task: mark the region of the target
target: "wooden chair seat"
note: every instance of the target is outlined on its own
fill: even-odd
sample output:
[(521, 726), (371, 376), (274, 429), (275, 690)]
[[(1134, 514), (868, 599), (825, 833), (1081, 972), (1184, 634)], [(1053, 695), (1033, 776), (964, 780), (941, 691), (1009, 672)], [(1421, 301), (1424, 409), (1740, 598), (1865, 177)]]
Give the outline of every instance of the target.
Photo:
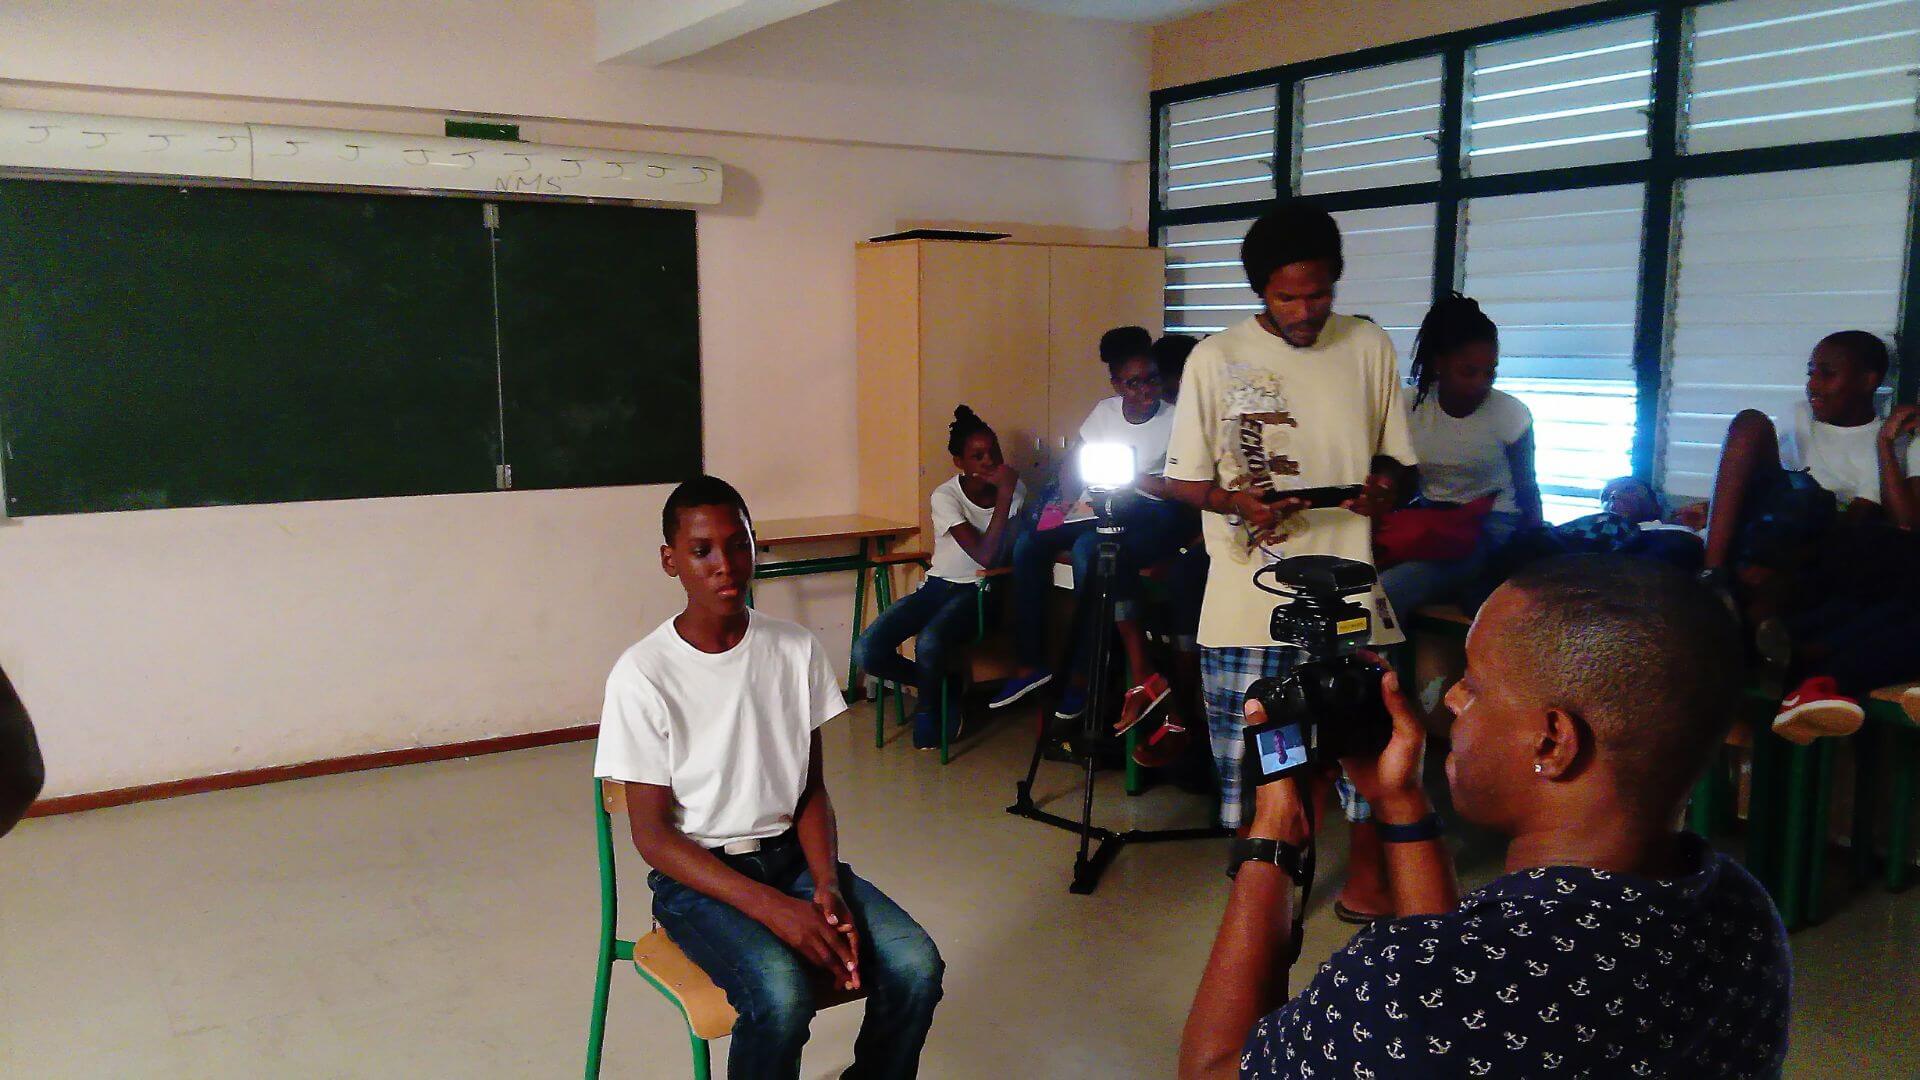
[(643, 975), (680, 1008), (694, 1034), (701, 1039), (715, 1039), (729, 1035), (737, 1017), (724, 992), (668, 938), (664, 930), (656, 928), (633, 943), (633, 962)]
[(907, 564), (924, 564), (930, 561), (932, 553), (925, 551), (911, 550), (884, 553), (870, 557), (869, 562), (877, 566), (887, 566)]
[[(634, 943), (633, 962), (642, 975), (681, 1009), (694, 1035), (709, 1040), (729, 1036), (738, 1016), (721, 988), (671, 940), (663, 929), (657, 927)], [(834, 987), (823, 973), (816, 983), (817, 1008), (824, 1009), (858, 1000), (865, 996), (863, 992)]]
[(1920, 726), (1920, 718), (1916, 718), (1906, 707), (1903, 700), (1906, 693), (1920, 686), (1920, 682), (1910, 682), (1876, 689), (1870, 695), (1872, 702), (1888, 703), (1896, 707), (1892, 709), (1868, 707), (1869, 716), (1877, 716), (1888, 722), (1904, 724), (1908, 726)]

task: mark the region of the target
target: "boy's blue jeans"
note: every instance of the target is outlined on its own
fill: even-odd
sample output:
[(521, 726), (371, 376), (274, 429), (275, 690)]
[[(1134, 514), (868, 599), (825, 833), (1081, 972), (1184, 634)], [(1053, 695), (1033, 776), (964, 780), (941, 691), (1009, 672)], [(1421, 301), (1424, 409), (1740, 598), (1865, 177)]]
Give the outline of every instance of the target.
[[(815, 1009), (814, 984), (830, 977), (794, 952), (767, 927), (738, 910), (654, 871), (649, 874), (654, 916), (676, 945), (721, 987), (738, 1014), (728, 1054), (728, 1076), (766, 1080), (799, 1077), (801, 1053)], [(839, 867), (841, 891), (859, 929), (859, 979), (867, 993), (865, 1017), (854, 1048), (854, 1062), (842, 1078), (881, 1080), (913, 1077), (942, 989), (944, 963), (928, 934), (896, 904), (842, 863)], [(790, 833), (751, 855), (714, 854), (736, 871), (809, 903), (815, 886), (800, 846)]]

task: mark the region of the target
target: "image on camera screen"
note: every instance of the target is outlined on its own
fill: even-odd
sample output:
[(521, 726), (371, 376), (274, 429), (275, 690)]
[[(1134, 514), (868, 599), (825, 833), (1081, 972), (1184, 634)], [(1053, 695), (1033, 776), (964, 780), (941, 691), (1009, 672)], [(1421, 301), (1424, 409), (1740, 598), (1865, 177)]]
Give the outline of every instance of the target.
[(1253, 732), (1260, 772), (1263, 777), (1274, 777), (1294, 770), (1306, 764), (1308, 754), (1300, 724), (1279, 724)]

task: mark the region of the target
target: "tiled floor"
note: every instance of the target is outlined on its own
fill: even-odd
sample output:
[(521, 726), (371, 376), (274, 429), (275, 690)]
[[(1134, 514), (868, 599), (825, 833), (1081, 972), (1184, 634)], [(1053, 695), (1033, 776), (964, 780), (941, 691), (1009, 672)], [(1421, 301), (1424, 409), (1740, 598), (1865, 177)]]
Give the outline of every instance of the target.
[[(590, 810), (590, 743), (284, 784), (26, 822), (0, 845), (0, 1074), (10, 1077), (560, 1077), (578, 1075), (590, 1000), (597, 901)], [(1220, 841), (1138, 847), (1123, 853), (1094, 897), (1066, 893), (1073, 837), (1003, 813), (1030, 744), (1009, 724), (989, 731), (947, 769), (898, 741), (876, 752), (865, 707), (827, 728), (828, 766), (849, 860), (927, 924), (949, 961), (947, 990), (923, 1064), (928, 1078), (1169, 1077), (1179, 1030), (1225, 895)], [(1895, 899), (1877, 890), (1846, 898), (1827, 924), (1798, 934), (1793, 1076), (1920, 1077), (1920, 892)], [(684, 1032), (671, 1008), (629, 970), (616, 972), (604, 1076), (677, 1077), (687, 1072)], [(805, 1063), (808, 1078), (834, 1076), (847, 1062), (860, 1011), (856, 1005), (821, 1015)], [(1201, 800), (1166, 789), (1132, 801), (1102, 794), (1108, 824), (1203, 819)], [(623, 841), (624, 935), (645, 931), (647, 899), (639, 861)], [(1305, 950), (1316, 961), (1346, 938), (1318, 894)], [(1067, 766), (1046, 765), (1041, 794), (1078, 807)], [(1483, 880), (1493, 864), (1475, 851), (1467, 877)]]

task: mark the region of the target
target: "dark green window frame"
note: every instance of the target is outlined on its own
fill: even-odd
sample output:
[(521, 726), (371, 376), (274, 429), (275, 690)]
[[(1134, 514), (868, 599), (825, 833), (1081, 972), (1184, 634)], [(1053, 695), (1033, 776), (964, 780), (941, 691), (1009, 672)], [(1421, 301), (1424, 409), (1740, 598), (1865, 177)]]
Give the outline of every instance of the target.
[[(1644, 183), (1645, 201), (1633, 344), (1637, 418), (1632, 446), (1633, 472), (1654, 483), (1673, 271), (1673, 212), (1678, 185), (1687, 180), (1904, 160), (1920, 162), (1920, 131), (1695, 154), (1680, 153), (1677, 130), (1683, 95), (1683, 49), (1688, 13), (1707, 1), (1683, 2), (1605, 2), (1154, 91), (1150, 96), (1151, 155), (1149, 225), (1156, 242), (1167, 227), (1255, 218), (1275, 201), (1263, 199), (1168, 210), (1163, 207), (1165, 109), (1169, 104), (1272, 85), (1277, 98), (1273, 164), (1292, 173), (1296, 88), (1305, 79), (1439, 54), (1443, 68), (1438, 181), (1314, 195), (1313, 200), (1333, 212), (1432, 203), (1436, 208), (1433, 287), (1435, 298), (1453, 291), (1459, 280), (1459, 206), (1464, 199)], [(1462, 175), (1461, 162), (1467, 53), (1476, 46), (1652, 14), (1656, 31), (1647, 159), (1477, 177)], [(1920, 386), (1920, 363), (1908, 354), (1920, 339), (1920, 200), (1910, 197), (1907, 252), (1897, 333), (1896, 400), (1913, 401)], [(1288, 175), (1280, 176), (1284, 197)]]

